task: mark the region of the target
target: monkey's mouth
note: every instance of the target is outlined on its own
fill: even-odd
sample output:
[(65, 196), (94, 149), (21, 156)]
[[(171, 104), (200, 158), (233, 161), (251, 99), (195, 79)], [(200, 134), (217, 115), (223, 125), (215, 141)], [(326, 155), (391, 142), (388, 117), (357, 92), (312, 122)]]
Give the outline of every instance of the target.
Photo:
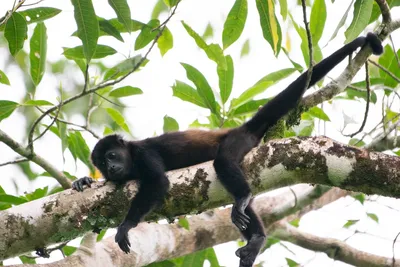
[(113, 181), (117, 180), (120, 180), (123, 175), (123, 169), (121, 168), (117, 169), (115, 169), (108, 171), (108, 178), (110, 179), (107, 179)]

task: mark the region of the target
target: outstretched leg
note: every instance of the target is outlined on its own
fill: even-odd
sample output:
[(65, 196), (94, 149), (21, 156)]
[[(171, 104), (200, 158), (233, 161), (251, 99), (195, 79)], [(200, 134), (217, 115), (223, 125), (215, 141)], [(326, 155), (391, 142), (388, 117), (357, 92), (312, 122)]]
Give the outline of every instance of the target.
[(236, 255), (240, 258), (240, 267), (249, 267), (253, 266), (253, 264), (262, 247), (264, 246), (266, 237), (264, 229), (262, 222), (253, 209), (250, 202), (248, 206), (245, 211), (246, 215), (250, 216), (250, 222), (245, 230), (241, 231), (242, 234), (248, 242), (244, 247), (240, 248), (236, 251)]

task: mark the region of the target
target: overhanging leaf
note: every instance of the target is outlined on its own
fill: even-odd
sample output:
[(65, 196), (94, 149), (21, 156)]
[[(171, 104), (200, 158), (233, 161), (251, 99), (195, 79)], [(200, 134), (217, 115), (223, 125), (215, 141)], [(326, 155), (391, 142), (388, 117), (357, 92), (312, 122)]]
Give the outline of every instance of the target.
[(50, 7), (37, 7), (39, 8), (34, 8), (25, 10), (18, 12), (18, 13), (24, 17), (28, 25), (29, 24), (30, 24), (44, 21), (55, 16), (61, 12), (61, 10), (56, 8)]
[(108, 0), (109, 5), (112, 7), (117, 15), (118, 20), (124, 25), (126, 30), (129, 32), (131, 32), (131, 13), (127, 0)]
[(18, 107), (18, 103), (12, 101), (4, 100), (0, 100), (0, 122), (4, 119), (10, 116), (14, 110)]
[(15, 56), (19, 50), (20, 51), (23, 47), (24, 43), (27, 38), (27, 24), (23, 16), (16, 12), (14, 12), (7, 21), (5, 28), (5, 30), (4, 35), (8, 42), (11, 55)]
[(275, 15), (274, 6), (274, 0), (256, 0), (257, 9), (260, 17), (260, 22), (264, 37), (271, 46), (276, 57), (279, 54), (281, 46), (282, 39), (282, 35), (280, 25)]
[(75, 19), (78, 29), (77, 36), (81, 39), (83, 46), (83, 52), (85, 56), (87, 63), (89, 63), (93, 56), (96, 50), (97, 42), (99, 35), (99, 25), (94, 9), (93, 5), (91, 0), (71, 0), (74, 7), (74, 15)]
[(125, 86), (115, 89), (109, 93), (109, 96), (113, 97), (117, 97), (117, 98), (130, 96), (135, 95), (142, 94), (143, 92), (140, 88), (136, 87), (128, 86)]
[(4, 72), (0, 70), (0, 83), (8, 85), (10, 85), (9, 79), (8, 78)]
[[(92, 57), (92, 59), (96, 59), (103, 58), (110, 55), (117, 53), (117, 51), (113, 48), (106, 45), (97, 45), (96, 50)], [(69, 59), (80, 59), (85, 58), (84, 51), (84, 47), (82, 46), (78, 46), (73, 48), (68, 48), (64, 50), (64, 56), (68, 58)]]
[(219, 78), (219, 82), (220, 94), (223, 105), (227, 101), (231, 93), (233, 84), (234, 72), (234, 66), (233, 61), (230, 55), (229, 55), (225, 57), (226, 59), (226, 64), (227, 66), (226, 70), (225, 70), (218, 65), (217, 67), (217, 71)]
[(162, 56), (164, 56), (173, 46), (173, 36), (169, 29), (166, 27), (165, 27), (162, 34), (158, 40), (157, 43), (159, 49)]
[(356, 0), (354, 5), (353, 18), (353, 19), (350, 25), (345, 32), (346, 40), (345, 42), (348, 43), (357, 37), (366, 27), (369, 23), (369, 20), (371, 15), (373, 4), (373, 0)]
[(44, 74), (46, 65), (47, 49), (47, 30), (45, 24), (41, 22), (36, 25), (33, 34), (30, 41), (30, 71), (33, 83), (37, 86), (40, 82)]
[(175, 84), (172, 87), (173, 92), (173, 96), (175, 96), (181, 99), (181, 100), (189, 102), (201, 107), (206, 108), (207, 108), (207, 106), (199, 94), (196, 90), (196, 89), (185, 83), (181, 81), (177, 80), (176, 80)]
[(313, 44), (318, 44), (323, 32), (326, 20), (327, 13), (326, 10), (325, 0), (315, 0), (312, 7), (310, 19), (310, 28), (312, 39)]
[(164, 122), (163, 127), (163, 131), (164, 133), (174, 131), (178, 131), (179, 129), (179, 125), (175, 119), (166, 115), (163, 119)]
[(223, 47), (225, 49), (227, 48), (239, 38), (244, 28), (245, 23), (247, 18), (248, 9), (247, 4), (247, 0), (236, 0), (228, 15), (226, 20), (224, 24), (224, 27), (222, 35)]
[[(125, 60), (110, 69), (105, 73), (104, 80), (115, 79), (122, 76), (127, 74), (133, 70), (142, 59), (142, 55), (137, 55), (137, 56)], [(145, 62), (141, 64), (143, 65)]]
[(159, 31), (159, 29), (155, 30), (160, 24), (159, 20), (157, 19), (153, 19), (143, 26), (140, 33), (136, 39), (134, 47), (135, 51), (145, 47), (147, 45), (156, 37)]
[(124, 118), (120, 112), (112, 108), (107, 108), (106, 110), (110, 117), (125, 131), (129, 133), (130, 133), (130, 131), (128, 126), (126, 123)]

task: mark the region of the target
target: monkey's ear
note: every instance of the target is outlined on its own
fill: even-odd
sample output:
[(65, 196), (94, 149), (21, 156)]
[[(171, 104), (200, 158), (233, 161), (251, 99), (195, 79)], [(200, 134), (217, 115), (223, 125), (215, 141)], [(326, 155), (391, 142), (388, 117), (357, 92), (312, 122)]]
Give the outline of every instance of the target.
[(117, 138), (118, 145), (119, 144), (125, 146), (126, 144), (126, 143), (122, 136), (118, 135)]

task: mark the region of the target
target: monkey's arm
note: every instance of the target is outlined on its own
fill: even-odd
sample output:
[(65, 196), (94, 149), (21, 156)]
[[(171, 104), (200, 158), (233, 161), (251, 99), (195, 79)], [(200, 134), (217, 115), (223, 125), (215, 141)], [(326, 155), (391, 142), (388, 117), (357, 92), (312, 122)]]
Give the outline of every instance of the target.
[(165, 174), (163, 165), (161, 160), (156, 153), (150, 154), (146, 152), (146, 156), (136, 162), (139, 167), (140, 178), (141, 184), (138, 192), (132, 201), (128, 212), (123, 222), (119, 225), (115, 239), (119, 246), (125, 253), (129, 253), (131, 244), (130, 244), (128, 236), (128, 231), (132, 228), (136, 227), (146, 214), (150, 212), (155, 206), (161, 203), (164, 199), (169, 187), (169, 182)]

